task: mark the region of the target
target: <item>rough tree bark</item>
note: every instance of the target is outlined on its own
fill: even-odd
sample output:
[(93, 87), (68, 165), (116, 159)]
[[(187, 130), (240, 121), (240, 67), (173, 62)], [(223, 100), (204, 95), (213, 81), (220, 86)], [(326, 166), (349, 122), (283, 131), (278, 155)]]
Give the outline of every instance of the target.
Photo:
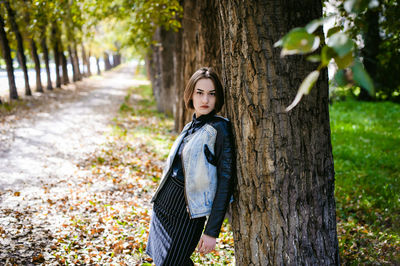
[(26, 57), (24, 53), (23, 39), (21, 33), (17, 24), (14, 10), (11, 7), (9, 1), (5, 0), (4, 3), (5, 6), (7, 11), (8, 17), (9, 22), (14, 33), (17, 41), (17, 55), (19, 59), (19, 61), (23, 71), (25, 83), (25, 95), (29, 96), (32, 95), (31, 90), (29, 85), (29, 81), (28, 72), (26, 64)]
[(47, 78), (47, 90), (53, 90), (53, 88), (51, 78), (49, 63), (49, 53), (46, 40), (46, 29), (47, 28), (43, 27), (41, 35), (41, 40), (40, 42), (43, 53), (43, 59), (45, 63)]
[(11, 56), (11, 52), (9, 44), (5, 30), (4, 31), (5, 23), (3, 18), (0, 13), (0, 43), (2, 51), (2, 54), (6, 64), (9, 86), (9, 94), (10, 100), (13, 99), (18, 99), (18, 95), (15, 82), (13, 63)]
[(236, 144), (237, 180), (234, 195), (236, 200), (233, 205), (233, 225), (235, 244), (236, 265), (339, 265), (335, 212), (334, 187), (334, 171), (331, 147), (328, 102), (328, 85), (326, 71), (322, 76), (313, 90), (297, 107), (288, 113), (284, 111), (293, 99), (301, 82), (315, 67), (298, 55), (280, 59), (280, 49), (274, 48), (273, 44), (292, 28), (298, 26), (303, 26), (309, 21), (322, 16), (322, 4), (319, 0), (296, 1), (281, 1), (219, 0), (223, 59), (223, 78), (226, 90), (226, 101), (228, 116), (232, 121)]

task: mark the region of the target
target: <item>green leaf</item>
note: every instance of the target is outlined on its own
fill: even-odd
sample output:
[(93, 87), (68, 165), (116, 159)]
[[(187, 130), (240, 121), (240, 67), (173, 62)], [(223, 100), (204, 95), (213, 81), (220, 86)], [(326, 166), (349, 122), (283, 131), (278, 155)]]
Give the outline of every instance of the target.
[(343, 69), (338, 71), (337, 71), (334, 76), (334, 80), (338, 87), (343, 87), (347, 85), (348, 85), (348, 81), (346, 77), (345, 71)]
[(280, 40), (274, 43), (274, 47), (278, 47), (283, 45), (283, 39), (280, 39)]
[(337, 27), (330, 28), (327, 33), (327, 36), (328, 38), (334, 34), (340, 31), (341, 29), (342, 31), (342, 26), (335, 26)]
[(334, 57), (334, 59), (339, 68), (340, 69), (344, 69), (350, 66), (353, 62), (354, 60), (353, 53), (352, 51), (342, 57), (336, 56), (338, 57)]
[(334, 34), (328, 39), (327, 44), (330, 47), (334, 49), (337, 54), (341, 57), (347, 54), (354, 49), (354, 43), (346, 34), (339, 32)]
[(331, 59), (338, 55), (337, 54), (331, 47), (325, 45), (322, 49), (321, 53), (321, 57), (322, 65), (323, 67), (328, 65)]
[(344, 9), (349, 13), (355, 13), (357, 14), (362, 12), (368, 7), (370, 0), (346, 0), (343, 5), (344, 5)]
[(282, 46), (283, 48), (281, 52), (281, 56), (296, 54), (303, 54), (315, 51), (318, 48), (320, 41), (319, 37), (309, 33), (303, 28), (296, 28), (287, 33), (279, 42), (275, 43), (275, 47), (278, 46)]
[(324, 17), (317, 19), (315, 19), (308, 23), (305, 27), (306, 31), (311, 34), (312, 33), (320, 26), (321, 26), (325, 23), (326, 23), (335, 16), (326, 16), (328, 17)]
[(309, 56), (305, 59), (311, 62), (320, 62), (321, 60), (321, 56), (319, 55), (311, 55)]
[(300, 101), (303, 95), (308, 95), (311, 89), (314, 85), (318, 78), (320, 73), (318, 70), (314, 70), (316, 71), (311, 72), (303, 81), (300, 86), (294, 100), (293, 101), (286, 109), (287, 112), (294, 108)]
[(358, 61), (357, 60), (351, 68), (353, 73), (353, 78), (356, 83), (360, 86), (364, 88), (371, 94), (375, 93), (374, 92), (374, 86), (373, 82), (371, 78), (364, 68), (363, 64), (360, 62)]

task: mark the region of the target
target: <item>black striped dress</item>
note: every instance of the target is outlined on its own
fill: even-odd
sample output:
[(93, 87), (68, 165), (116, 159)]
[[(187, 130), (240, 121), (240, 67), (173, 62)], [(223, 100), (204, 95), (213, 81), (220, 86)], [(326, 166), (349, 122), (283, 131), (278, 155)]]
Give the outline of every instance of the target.
[(166, 265), (176, 266), (187, 265), (194, 265), (190, 257), (194, 251), (199, 241), (205, 225), (206, 217), (190, 219), (186, 205), (184, 191), (184, 176), (182, 167), (181, 156), (183, 148), (196, 131), (200, 129), (208, 120), (214, 116), (214, 111), (209, 114), (201, 116), (197, 119), (193, 115), (193, 121), (187, 133), (179, 147), (173, 162), (171, 172), (167, 180), (154, 202), (146, 252), (153, 260), (157, 266)]
[(171, 173), (168, 177), (166, 182), (154, 202), (149, 235), (146, 251), (157, 266), (162, 265), (194, 265), (190, 257), (197, 246), (204, 228), (206, 217), (190, 219), (186, 206), (184, 191), (184, 177), (181, 156), (183, 148), (196, 131), (200, 129), (208, 120), (214, 116), (214, 111), (209, 114), (201, 116), (197, 119), (193, 115), (193, 121), (187, 133), (179, 147), (173, 162)]
[(149, 235), (146, 252), (153, 260), (156, 265), (193, 265), (190, 256), (194, 251), (201, 236), (204, 226), (206, 218), (204, 217), (190, 219), (186, 206), (184, 194), (184, 186), (182, 181), (174, 177), (169, 176), (164, 186), (158, 195), (154, 203)]

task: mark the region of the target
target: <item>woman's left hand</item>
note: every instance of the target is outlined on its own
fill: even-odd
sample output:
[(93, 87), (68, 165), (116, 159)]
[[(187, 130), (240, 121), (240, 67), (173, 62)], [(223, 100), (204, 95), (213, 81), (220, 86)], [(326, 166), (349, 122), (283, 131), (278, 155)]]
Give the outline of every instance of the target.
[(214, 250), (216, 245), (216, 238), (203, 234), (201, 237), (201, 238), (198, 245), (198, 252), (203, 253), (201, 254), (206, 254)]

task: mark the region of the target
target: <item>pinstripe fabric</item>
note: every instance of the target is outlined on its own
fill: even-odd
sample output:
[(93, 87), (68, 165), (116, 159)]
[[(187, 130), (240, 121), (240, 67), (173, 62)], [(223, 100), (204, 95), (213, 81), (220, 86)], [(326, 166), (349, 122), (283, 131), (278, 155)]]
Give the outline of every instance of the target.
[(190, 258), (196, 247), (201, 236), (206, 218), (205, 217), (190, 219), (186, 209), (186, 205), (184, 195), (184, 189), (183, 182), (176, 178), (170, 176), (154, 202), (153, 210), (146, 252), (153, 260), (156, 265), (194, 265)]

